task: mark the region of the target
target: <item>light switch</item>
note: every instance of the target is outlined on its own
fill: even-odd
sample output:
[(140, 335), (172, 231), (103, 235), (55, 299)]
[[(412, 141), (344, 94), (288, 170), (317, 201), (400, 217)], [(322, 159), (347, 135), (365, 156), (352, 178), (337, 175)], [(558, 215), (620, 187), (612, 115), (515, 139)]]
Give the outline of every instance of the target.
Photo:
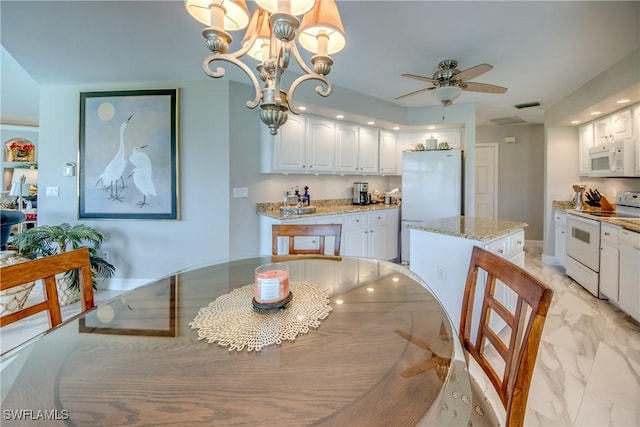
[(46, 196), (49, 197), (58, 197), (59, 195), (59, 187), (55, 186), (47, 186), (46, 189)]
[(246, 187), (241, 187), (237, 188), (233, 188), (233, 197), (236, 198), (247, 198), (248, 196), (248, 188)]

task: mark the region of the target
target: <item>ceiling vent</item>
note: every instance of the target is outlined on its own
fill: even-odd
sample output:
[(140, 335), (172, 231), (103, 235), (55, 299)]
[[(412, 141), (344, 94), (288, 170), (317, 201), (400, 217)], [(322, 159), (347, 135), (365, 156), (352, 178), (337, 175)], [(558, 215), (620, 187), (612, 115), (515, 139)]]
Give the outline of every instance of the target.
[(498, 125), (508, 125), (525, 123), (525, 121), (521, 118), (517, 116), (512, 116), (514, 117), (508, 117), (495, 119), (491, 119), (490, 121)]
[(540, 106), (540, 103), (538, 102), (530, 102), (528, 103), (517, 104), (513, 106), (518, 109), (522, 109)]

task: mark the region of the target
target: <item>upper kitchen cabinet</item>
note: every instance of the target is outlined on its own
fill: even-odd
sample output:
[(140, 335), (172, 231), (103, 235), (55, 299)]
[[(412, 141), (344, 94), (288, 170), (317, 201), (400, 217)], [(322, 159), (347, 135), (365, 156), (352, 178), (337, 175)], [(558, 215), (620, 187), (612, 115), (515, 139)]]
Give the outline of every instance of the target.
[(589, 161), (588, 150), (594, 146), (594, 133), (593, 129), (594, 127), (592, 123), (587, 124), (583, 125), (578, 128), (579, 134), (579, 176), (588, 176), (590, 169), (590, 165)]
[(349, 124), (338, 123), (336, 126), (336, 172), (354, 174), (374, 174), (378, 173), (379, 143), (379, 132), (373, 129), (361, 127)]
[(610, 142), (632, 138), (632, 118), (631, 109), (626, 109), (610, 115), (594, 122), (595, 145)]
[(379, 173), (386, 175), (393, 175), (398, 174), (398, 167), (397, 169), (398, 160), (397, 141), (396, 136), (393, 132), (380, 131), (379, 136)]
[(334, 168), (335, 150), (335, 130), (334, 123), (330, 121), (308, 117), (290, 115), (284, 126), (280, 127), (278, 134), (274, 136), (270, 135), (266, 127), (262, 127), (261, 156), (261, 172), (287, 172), (310, 173), (321, 173), (332, 172)]

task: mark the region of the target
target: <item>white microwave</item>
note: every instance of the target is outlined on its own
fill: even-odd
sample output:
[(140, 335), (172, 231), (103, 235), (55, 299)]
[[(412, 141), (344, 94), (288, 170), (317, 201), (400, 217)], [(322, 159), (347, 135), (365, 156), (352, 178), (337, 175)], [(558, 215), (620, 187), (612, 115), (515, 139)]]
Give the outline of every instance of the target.
[(589, 177), (631, 177), (635, 176), (634, 163), (634, 149), (633, 140), (629, 139), (597, 145), (588, 149), (589, 163)]

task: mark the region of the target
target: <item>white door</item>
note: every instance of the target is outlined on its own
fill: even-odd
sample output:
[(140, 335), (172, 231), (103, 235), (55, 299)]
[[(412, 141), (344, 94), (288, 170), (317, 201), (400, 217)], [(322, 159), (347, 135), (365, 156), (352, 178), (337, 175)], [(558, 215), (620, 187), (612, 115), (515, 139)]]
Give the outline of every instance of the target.
[(475, 216), (485, 218), (497, 219), (497, 199), (498, 177), (498, 143), (491, 143), (489, 144), (476, 144), (475, 192)]

